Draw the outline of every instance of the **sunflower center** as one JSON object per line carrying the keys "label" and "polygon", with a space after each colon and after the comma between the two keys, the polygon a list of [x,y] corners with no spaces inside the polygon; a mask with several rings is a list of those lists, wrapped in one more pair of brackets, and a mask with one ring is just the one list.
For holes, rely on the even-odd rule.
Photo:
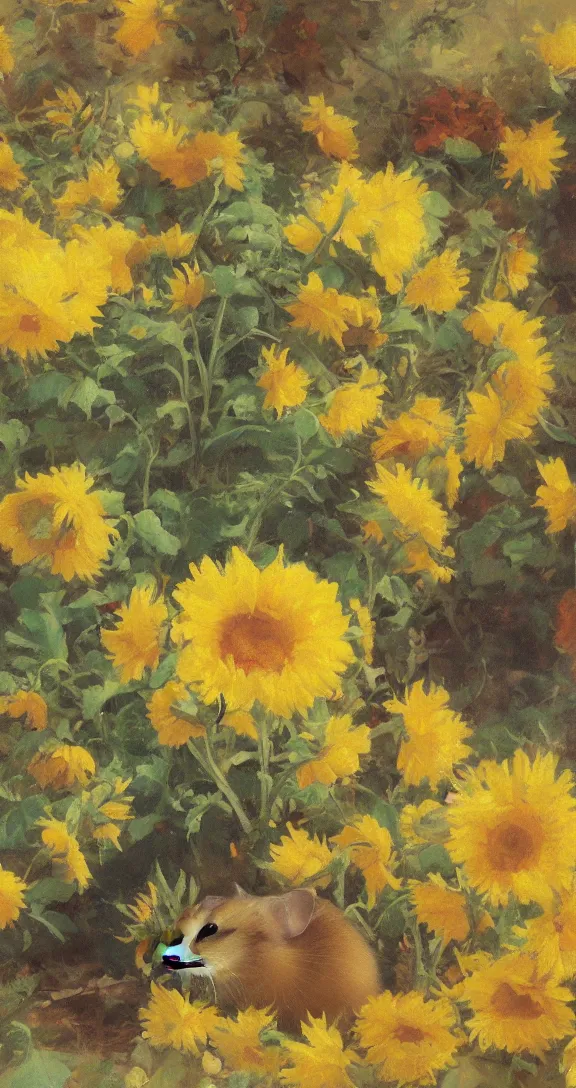
{"label": "sunflower center", "polygon": [[49,541],[53,534],[53,505],[38,499],[34,499],[29,502],[23,504],[18,511],[17,517],[20,527],[29,539]]}
{"label": "sunflower center", "polygon": [[491,1005],[500,1016],[507,1017],[512,1017],[524,1020],[533,1020],[538,1018],[542,1015],[543,1009],[530,995],[517,993],[509,983],[503,981],[495,992],[491,1000]]}
{"label": "sunflower center", "polygon": [[232,656],[236,667],[248,673],[258,669],[279,674],[292,655],[294,641],[285,624],[280,620],[256,610],[255,612],[232,616],[224,623],[220,641],[220,650],[223,657]]}
{"label": "sunflower center", "polygon": [[419,1043],[423,1041],[425,1037],[425,1033],[419,1028],[412,1025],[401,1023],[395,1030],[394,1035],[397,1040],[403,1043]]}
{"label": "sunflower center", "polygon": [[537,845],[530,829],[515,823],[505,823],[496,828],[488,837],[489,854],[492,867],[497,871],[517,872],[527,868],[534,859],[537,849]]}
{"label": "sunflower center", "polygon": [[19,329],[23,332],[34,333],[38,334],[41,330],[41,326],[39,318],[35,315],[31,314],[23,314],[20,319],[19,324]]}

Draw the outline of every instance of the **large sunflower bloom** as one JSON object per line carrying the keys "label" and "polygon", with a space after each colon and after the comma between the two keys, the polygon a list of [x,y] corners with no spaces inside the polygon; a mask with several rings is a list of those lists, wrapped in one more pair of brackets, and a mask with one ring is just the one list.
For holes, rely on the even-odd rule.
{"label": "large sunflower bloom", "polygon": [[154,587],[135,587],[132,591],[128,605],[122,604],[118,610],[119,620],[114,630],[102,631],[101,636],[102,643],[109,652],[115,667],[120,670],[122,684],[141,679],[146,668],[153,670],[158,666],[164,633],[163,626],[168,616],[167,607],[162,597],[153,601]]}
{"label": "large sunflower bloom", "polygon": [[507,179],[506,189],[518,172],[522,173],[522,182],[534,195],[552,188],[556,175],[561,169],[556,160],[564,158],[568,153],[564,146],[564,138],[559,135],[554,126],[554,117],[541,122],[532,121],[529,131],[505,127],[504,138],[498,148],[506,160],[501,172],[503,178]]}
{"label": "large sunflower bloom", "polygon": [[336,598],[338,585],[320,580],[302,563],[285,566],[282,552],[262,571],[238,548],[233,548],[230,561],[221,570],[206,556],[198,567],[190,565],[192,578],[180,584],[174,595],[183,610],[175,626],[178,639],[190,641],[181,652],[177,668],[180,679],[193,686],[208,704],[222,694],[229,705],[250,710],[256,699],[274,713],[288,717],[296,710],[304,713],[318,697],[330,697],[336,688],[341,674],[354,656],[345,637],[349,622]]}
{"label": "large sunflower bloom", "polygon": [[367,1049],[369,1061],[380,1066],[380,1071],[384,1080],[396,1082],[400,1085],[432,1085],[436,1083],[438,1073],[447,1066],[455,1064],[454,1053],[464,1040],[457,1036],[454,1025],[455,1015],[451,1004],[447,999],[427,1000],[421,994],[413,991],[406,994],[394,994],[386,991],[376,997],[372,997],[362,1009],[355,1029],[362,1046]]}
{"label": "large sunflower bloom", "polygon": [[12,560],[17,566],[37,560],[49,562],[52,573],[61,575],[68,582],[75,576],[87,581],[92,581],[106,558],[111,546],[111,540],[118,532],[105,521],[103,506],[97,493],[88,494],[95,480],[86,475],[85,467],[79,464],[64,468],[52,468],[49,474],[40,474],[34,478],[27,474],[24,479],[15,481],[19,491],[8,495],[0,504],[0,546],[12,552]]}
{"label": "large sunflower bloom", "polygon": [[473,1016],[468,1025],[472,1038],[477,1039],[482,1051],[494,1047],[514,1053],[528,1052],[540,1057],[555,1043],[574,1031],[575,1017],[568,1003],[574,1000],[570,990],[560,985],[557,976],[540,968],[537,959],[523,952],[512,952],[474,972],[463,984],[463,998],[472,1006]]}
{"label": "large sunflower bloom", "polygon": [[455,862],[464,866],[470,884],[495,905],[506,904],[512,893],[521,903],[550,901],[553,892],[570,888],[576,857],[576,798],[572,795],[573,777],[568,770],[555,779],[556,759],[551,753],[536,756],[532,765],[525,752],[518,750],[510,764],[484,761],[477,770],[469,772],[454,803],[448,813],[452,833],[446,847]]}

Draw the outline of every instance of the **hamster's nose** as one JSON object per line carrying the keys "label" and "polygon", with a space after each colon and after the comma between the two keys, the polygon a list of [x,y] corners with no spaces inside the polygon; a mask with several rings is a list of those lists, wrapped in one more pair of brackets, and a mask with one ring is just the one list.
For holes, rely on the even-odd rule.
{"label": "hamster's nose", "polygon": [[180,956],[176,954],[169,954],[167,953],[162,955],[162,961],[166,966],[170,966],[179,965],[181,961]]}

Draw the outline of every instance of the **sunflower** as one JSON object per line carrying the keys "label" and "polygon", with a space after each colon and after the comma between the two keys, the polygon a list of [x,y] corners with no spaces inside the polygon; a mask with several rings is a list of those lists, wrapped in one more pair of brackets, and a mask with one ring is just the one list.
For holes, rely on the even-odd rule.
{"label": "sunflower", "polygon": [[537,461],[537,466],[545,483],[536,490],[537,501],[533,506],[541,507],[546,511],[547,519],[546,533],[553,534],[560,532],[576,521],[576,487],[570,478],[565,464],[562,458],[556,458],[546,463]]}
{"label": "sunflower", "polygon": [[0,189],[13,192],[26,180],[26,176],[19,165],[15,160],[11,147],[2,134],[0,134]]}
{"label": "sunflower", "polygon": [[327,233],[333,233],[334,241],[340,242],[355,252],[363,253],[362,239],[375,231],[381,209],[379,200],[359,170],[346,161],[340,165],[337,179],[333,186],[320,192],[319,196],[311,198],[307,205],[314,222],[320,224]]}
{"label": "sunflower", "polygon": [[465,896],[461,891],[451,888],[436,874],[430,874],[427,881],[420,883],[416,881],[412,883],[412,898],[418,923],[425,926],[441,939],[444,946],[453,940],[460,942],[466,940],[470,931],[470,927]]}
{"label": "sunflower", "polygon": [[95,827],[92,833],[93,839],[98,842],[109,842],[117,848],[121,853],[122,849],[120,843],[121,828],[112,822]]}
{"label": "sunflower", "polygon": [[401,715],[408,739],[401,742],[397,764],[407,785],[419,785],[426,777],[434,790],[440,781],[450,776],[454,764],[463,761],[470,753],[469,747],[463,742],[471,733],[459,714],[448,708],[449,694],[443,687],[430,684],[428,692],[424,692],[424,681],[420,680],[406,690],[404,703],[397,697],[383,704],[390,713]]}
{"label": "sunflower", "polygon": [[126,908],[132,916],[135,922],[142,924],[149,922],[153,918],[158,902],[158,890],[156,886],[153,882],[147,881],[148,893],[139,893],[136,897],[135,904],[128,904]]}
{"label": "sunflower", "polygon": [[257,386],[266,390],[266,394],[263,404],[263,408],[273,408],[277,414],[277,418],[281,417],[285,408],[296,407],[305,401],[307,390],[311,380],[303,368],[293,362],[287,363],[289,348],[280,350],[274,346],[262,349],[262,356],[267,368],[263,375],[258,379]]}
{"label": "sunflower", "polygon": [[338,159],[353,160],[358,157],[358,143],[353,131],[357,123],[346,117],[335,112],[334,108],[325,104],[323,95],[309,97],[308,105],[302,107],[303,118],[301,123],[303,132],[311,132],[316,136],[319,147],[325,154]]}
{"label": "sunflower", "polygon": [[446,451],[444,458],[444,464],[446,471],[446,476],[445,489],[447,506],[451,511],[458,499],[460,487],[460,478],[464,468],[462,458],[454,446],[450,446]]}
{"label": "sunflower", "polygon": [[448,1066],[455,1064],[455,1052],[464,1040],[456,1034],[454,1009],[447,999],[426,1000],[423,995],[415,991],[396,995],[386,991],[376,997],[372,997],[362,1009],[355,1029],[362,1046],[368,1050],[368,1061],[379,1065],[383,1080],[396,1082],[400,1085],[414,1084],[433,1085],[437,1080],[437,1074]]}
{"label": "sunflower", "polygon": [[55,88],[56,99],[50,100],[44,100],[42,106],[45,110],[46,121],[55,126],[63,126],[71,130],[76,120],[87,121],[92,115],[92,107],[88,104],[84,105],[81,97],[74,88],[68,86],[67,90]]}
{"label": "sunflower", "polygon": [[119,204],[123,194],[119,181],[119,168],[112,157],[101,163],[95,163],[89,168],[85,179],[68,182],[61,196],[53,201],[60,218],[66,218],[70,216],[78,209],[89,205],[93,202],[104,212],[111,212]]}
{"label": "sunflower", "polygon": [[355,381],[342,385],[331,394],[327,414],[319,417],[319,421],[332,437],[340,438],[347,433],[359,434],[379,416],[381,409],[381,398],[388,390],[377,369],[364,366]]}
{"label": "sunflower", "polygon": [[373,656],[375,636],[375,624],[371,617],[370,612],[367,606],[361,604],[360,599],[350,599],[350,605],[356,613],[358,623],[362,632],[361,643],[364,653],[364,658],[367,664],[371,665],[373,662]]}
{"label": "sunflower", "polygon": [[229,561],[222,570],[207,556],[198,567],[190,565],[192,578],[179,585],[174,595],[183,610],[175,625],[179,636],[190,641],[181,652],[177,667],[178,677],[199,691],[204,701],[210,704],[222,694],[230,706],[250,710],[256,700],[273,713],[288,717],[296,710],[304,714],[317,697],[330,697],[337,685],[339,676],[353,658],[353,651],[344,638],[349,622],[336,598],[337,584],[320,581],[302,562],[285,566],[282,549],[270,565],[261,571],[239,548],[234,548]]}
{"label": "sunflower", "polygon": [[46,729],[48,721],[48,710],[46,702],[38,692],[27,692],[20,690],[14,694],[0,697],[0,714],[6,714],[13,719],[25,717],[27,726],[38,731]]}
{"label": "sunflower", "polygon": [[197,235],[190,232],[183,232],[179,224],[176,224],[166,231],[157,236],[148,236],[146,240],[152,253],[163,253],[171,259],[180,259],[188,256],[195,245],[197,240]]}
{"label": "sunflower", "polygon": [[77,882],[82,891],[87,887],[91,876],[90,872],[75,836],[69,832],[65,823],[53,818],[43,818],[38,821],[38,825],[43,828],[41,835],[43,843],[49,850],[53,859],[62,871],[62,877],[65,882]]}
{"label": "sunflower", "polygon": [[131,55],[138,56],[150,49],[153,45],[161,43],[162,20],[170,18],[174,10],[174,4],[166,4],[159,0],[115,0],[116,7],[122,12],[123,18],[121,23],[114,35],[115,39]]}
{"label": "sunflower", "polygon": [[325,729],[324,746],[316,758],[298,769],[297,778],[300,789],[317,782],[330,786],[338,780],[356,773],[360,768],[359,756],[370,752],[370,729],[366,726],[353,727],[350,714],[329,719]]}
{"label": "sunflower", "polygon": [[232,189],[238,191],[242,191],[245,175],[243,168],[245,153],[245,145],[241,142],[238,131],[232,131],[222,134],[215,131],[204,131],[196,134],[192,142],[194,151],[206,165],[207,173],[221,173],[226,184]]}
{"label": "sunflower", "polygon": [[300,289],[295,301],[285,307],[294,320],[290,324],[295,328],[301,328],[315,334],[321,342],[331,338],[343,349],[342,334],[346,331],[348,324],[343,312],[346,301],[345,297],[339,295],[335,288],[325,288],[318,273],[313,272],[308,275],[307,285],[299,284]]}
{"label": "sunflower", "polygon": [[325,888],[330,882],[330,875],[325,873],[316,879],[317,875],[330,865],[333,855],[325,840],[314,834],[310,837],[304,829],[298,829],[287,823],[288,835],[281,837],[279,844],[271,844],[270,849],[272,869],[288,880],[292,885],[309,884]]}
{"label": "sunflower", "polygon": [[371,257],[374,270],[384,278],[388,293],[397,294],[401,289],[403,275],[409,271],[424,247],[427,239],[424,199],[429,187],[408,170],[396,174],[393,164],[388,163],[386,171],[376,173],[368,184],[369,200],[379,209],[372,232],[374,247]]}
{"label": "sunflower", "polygon": [[254,719],[251,713],[241,708],[229,709],[221,719],[221,724],[230,728],[239,736],[246,736],[254,740],[258,740],[258,730]]}
{"label": "sunflower", "polygon": [[0,24],[0,73],[7,75],[13,71],[15,63],[12,49],[13,43],[3,24]]}
{"label": "sunflower", "polygon": [[280,1081],[284,1084],[310,1088],[354,1088],[347,1071],[354,1062],[360,1061],[351,1049],[345,1048],[341,1034],[335,1026],[327,1024],[325,1015],[317,1019],[309,1016],[309,1023],[301,1023],[301,1032],[307,1042],[286,1040],[284,1046],[291,1064],[290,1068],[283,1068],[279,1075]]}
{"label": "sunflower", "polygon": [[96,764],[91,754],[84,747],[67,744],[63,744],[51,750],[40,750],[33,758],[28,766],[28,771],[42,787],[51,786],[56,789],[71,788],[76,785],[86,786],[91,778],[96,772]]}
{"label": "sunflower", "polygon": [[0,931],[12,925],[18,918],[20,913],[26,906],[23,893],[27,890],[27,884],[12,872],[3,868],[0,863]]}
{"label": "sunflower", "polygon": [[206,178],[210,172],[206,161],[197,149],[194,140],[189,139],[187,131],[181,126],[164,117],[156,119],[144,113],[134,124],[129,134],[132,143],[139,153],[164,180],[168,180],[177,188],[186,188]]}
{"label": "sunflower", "polygon": [[384,534],[381,528],[377,522],[373,520],[363,523],[362,530],[364,541],[375,540],[377,544],[381,543],[384,539]]}
{"label": "sunflower", "polygon": [[556,75],[573,76],[576,72],[576,21],[569,19],[555,27],[554,31],[547,33],[541,27],[537,42],[538,51],[545,63],[550,66]]}
{"label": "sunflower", "polygon": [[152,997],[147,1006],[139,1010],[139,1016],[144,1028],[143,1037],[156,1047],[170,1046],[177,1050],[192,1054],[199,1058],[198,1043],[206,1044],[220,1020],[217,1009],[201,1001],[191,1002],[175,990],[168,990],[152,981],[151,986]]}
{"label": "sunflower", "polygon": [[106,264],[106,285],[111,287],[115,293],[125,294],[131,291],[134,285],[131,270],[133,264],[138,263],[134,258],[139,256],[139,246],[141,240],[136,232],[128,229],[120,223],[115,223],[108,227],[102,224],[88,228],[76,226],[74,232],[76,237],[82,244],[92,260],[99,258]]}
{"label": "sunflower", "polygon": [[516,174],[521,172],[523,184],[535,195],[552,188],[556,175],[560,170],[557,160],[565,157],[568,153],[564,146],[564,138],[559,135],[554,126],[554,117],[541,122],[532,121],[530,130],[504,128],[504,138],[498,148],[506,160],[501,172],[503,178],[508,179],[505,188],[509,187]]}
{"label": "sunflower", "polygon": [[513,295],[527,288],[531,277],[535,273],[538,263],[538,256],[527,248],[524,233],[518,233],[510,239],[510,245],[504,255],[502,262],[502,273],[505,285],[509,286]]}
{"label": "sunflower", "polygon": [[186,702],[188,698],[188,693],[184,684],[174,681],[170,681],[153,693],[147,705],[148,717],[157,734],[159,744],[171,747],[178,747],[186,744],[189,739],[205,735],[205,728],[201,723],[178,717],[177,710],[177,704]]}
{"label": "sunflower", "polygon": [[90,583],[98,573],[111,548],[111,538],[117,537],[117,531],[106,523],[104,508],[97,493],[89,494],[94,482],[83,465],[77,464],[66,468],[51,467],[50,474],[40,474],[34,478],[27,473],[24,480],[16,480],[17,491],[6,496],[0,504],[0,546],[12,552],[12,562],[19,566],[36,560],[48,563],[53,574],[60,574],[68,582],[75,576]]}
{"label": "sunflower", "polygon": [[318,248],[324,237],[324,233],[317,224],[304,215],[301,214],[295,217],[292,217],[292,221],[283,228],[283,232],[289,243],[301,253],[308,255],[312,253]]}
{"label": "sunflower", "polygon": [[262,1077],[272,1077],[277,1075],[282,1061],[283,1053],[279,1046],[264,1046],[261,1040],[261,1033],[267,1029],[274,1028],[274,1015],[267,1010],[250,1007],[243,1011],[239,1011],[234,1019],[227,1017],[220,1020],[211,1033],[212,1040],[230,1071],[256,1074]]}
{"label": "sunflower", "polygon": [[443,448],[453,435],[455,430],[455,422],[451,413],[443,409],[442,399],[418,395],[408,411],[401,413],[395,420],[385,420],[382,428],[377,429],[377,438],[371,447],[374,460],[383,460],[390,456],[406,456],[415,461],[433,449]]}
{"label": "sunflower", "polygon": [[427,483],[417,478],[413,478],[411,470],[401,464],[397,464],[395,474],[378,464],[376,465],[377,481],[367,483],[369,487],[383,501],[398,524],[396,535],[400,540],[411,540],[419,536],[423,542],[439,551],[443,550],[448,528],[447,514],[439,503],[435,500]]}
{"label": "sunflower", "polygon": [[190,309],[196,309],[202,301],[206,293],[206,285],[204,276],[199,271],[199,267],[196,261],[194,269],[184,263],[181,270],[177,269],[174,272],[174,277],[169,280],[171,306],[169,312]]}
{"label": "sunflower", "polygon": [[522,950],[537,957],[542,971],[557,974],[560,979],[572,979],[576,974],[576,895],[574,887],[555,896],[540,915],[525,921],[523,926],[514,927],[515,934],[523,940]]}
{"label": "sunflower", "polygon": [[540,1058],[555,1043],[574,1031],[575,1017],[568,1003],[574,999],[571,991],[560,985],[557,975],[542,971],[536,958],[523,952],[512,952],[472,973],[463,986],[463,999],[471,1005],[473,1016],[467,1025],[472,1039],[477,1039],[482,1051],[494,1047],[514,1053],[528,1052]]}
{"label": "sunflower", "polygon": [[[403,550],[407,559],[400,569],[409,574],[427,574],[434,583],[451,581],[454,576],[453,568],[438,563],[432,556],[428,547],[421,541],[405,542]],[[445,547],[442,553],[442,559],[449,560],[455,558],[455,551],[450,547]]]}
{"label": "sunflower", "polygon": [[432,823],[435,817],[441,816],[443,812],[443,807],[441,803],[432,799],[426,799],[418,805],[408,804],[403,807],[399,816],[399,825],[400,833],[407,845],[412,846],[424,844],[429,844],[431,840],[427,833],[428,825]]}
{"label": "sunflower", "polygon": [[509,404],[499,396],[493,386],[488,384],[482,393],[469,392],[468,397],[472,410],[467,414],[464,424],[465,447],[463,454],[465,461],[474,462],[478,468],[491,469],[504,458],[505,446],[508,441],[528,437],[531,427],[531,420],[510,410]]}
{"label": "sunflower", "polygon": [[511,764],[484,761],[478,769],[467,774],[458,797],[447,813],[452,833],[446,847],[456,863],[464,866],[470,884],[495,905],[506,904],[511,893],[522,903],[548,903],[554,891],[571,888],[573,867],[576,863],[576,799],[572,796],[573,778],[568,770],[555,779],[556,759],[552,753],[537,755],[531,764],[525,752],[517,750]]}
{"label": "sunflower", "polygon": [[120,670],[121,682],[125,684],[132,680],[141,680],[146,668],[153,670],[157,668],[164,637],[164,624],[168,615],[167,607],[162,597],[154,599],[155,587],[134,587],[131,593],[128,605],[122,604],[117,612],[120,618],[114,630],[100,632],[102,644],[109,652],[115,668]]}
{"label": "sunflower", "polygon": [[396,860],[392,848],[392,841],[389,831],[378,823],[374,817],[367,815],[356,817],[351,825],[345,826],[342,832],[330,839],[341,849],[350,849],[350,861],[362,872],[366,885],[368,910],[375,905],[377,895],[387,886],[397,891],[402,883],[393,875],[392,870]]}
{"label": "sunflower", "polygon": [[406,287],[405,303],[413,309],[420,307],[438,314],[446,313],[456,308],[466,293],[465,289],[470,277],[467,269],[457,268],[461,251],[454,249],[446,249],[442,254],[431,258],[423,268],[416,272]]}

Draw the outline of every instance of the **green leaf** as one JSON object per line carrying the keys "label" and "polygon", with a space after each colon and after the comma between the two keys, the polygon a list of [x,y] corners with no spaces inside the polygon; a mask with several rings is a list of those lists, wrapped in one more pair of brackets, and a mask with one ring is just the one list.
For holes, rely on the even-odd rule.
{"label": "green leaf", "polygon": [[446,198],[441,194],[434,190],[430,190],[423,196],[423,203],[427,212],[437,218],[444,218],[450,214],[452,207]]}
{"label": "green leaf", "polygon": [[415,317],[410,310],[400,308],[390,320],[385,319],[383,327],[387,333],[392,333],[410,331],[422,331],[422,322]]}
{"label": "green leaf", "polygon": [[29,887],[26,893],[26,899],[31,904],[46,904],[54,902],[67,902],[74,893],[74,886],[51,877],[46,877],[41,879]]}
{"label": "green leaf", "polygon": [[70,1077],[71,1070],[54,1052],[47,1050],[35,1051],[15,1070],[8,1070],[0,1079],[0,1088],[63,1088]]}
{"label": "green leaf", "polygon": [[444,148],[446,153],[458,161],[465,162],[472,161],[482,157],[482,152],[476,144],[461,137],[455,138],[447,138],[444,142]]}
{"label": "green leaf", "polygon": [[234,294],[237,286],[237,280],[234,270],[226,266],[217,266],[211,271],[210,276],[214,283],[217,292],[220,297],[229,297]]}
{"label": "green leaf", "polygon": [[92,686],[84,690],[82,699],[83,715],[85,719],[92,720],[99,714],[104,704],[120,690],[121,686],[116,680],[106,680],[103,685]]}
{"label": "green leaf", "polygon": [[111,405],[115,400],[115,395],[113,391],[101,388],[91,377],[86,376],[79,382],[67,387],[61,394],[59,398],[59,404],[64,407],[71,403],[76,404],[87,417],[91,417],[93,407],[96,403]]}
{"label": "green leaf", "polygon": [[25,445],[30,435],[30,429],[19,420],[15,419],[11,419],[0,425],[0,443],[5,447],[9,454],[13,453],[17,447],[21,447]]}
{"label": "green leaf", "polygon": [[137,534],[143,542],[159,554],[175,556],[180,549],[181,544],[179,539],[164,529],[158,515],[149,509],[141,511],[134,516],[134,524]]}
{"label": "green leaf", "polygon": [[51,400],[58,400],[69,386],[74,384],[68,376],[57,371],[52,371],[41,375],[32,381],[28,389],[28,400],[33,407],[41,406]]}
{"label": "green leaf", "polygon": [[290,418],[295,431],[298,436],[305,441],[315,435],[319,429],[319,420],[309,409],[301,408]]}
{"label": "green leaf", "polygon": [[259,318],[259,310],[254,306],[248,306],[244,307],[240,307],[233,315],[235,327],[239,334],[247,333],[258,326]]}

